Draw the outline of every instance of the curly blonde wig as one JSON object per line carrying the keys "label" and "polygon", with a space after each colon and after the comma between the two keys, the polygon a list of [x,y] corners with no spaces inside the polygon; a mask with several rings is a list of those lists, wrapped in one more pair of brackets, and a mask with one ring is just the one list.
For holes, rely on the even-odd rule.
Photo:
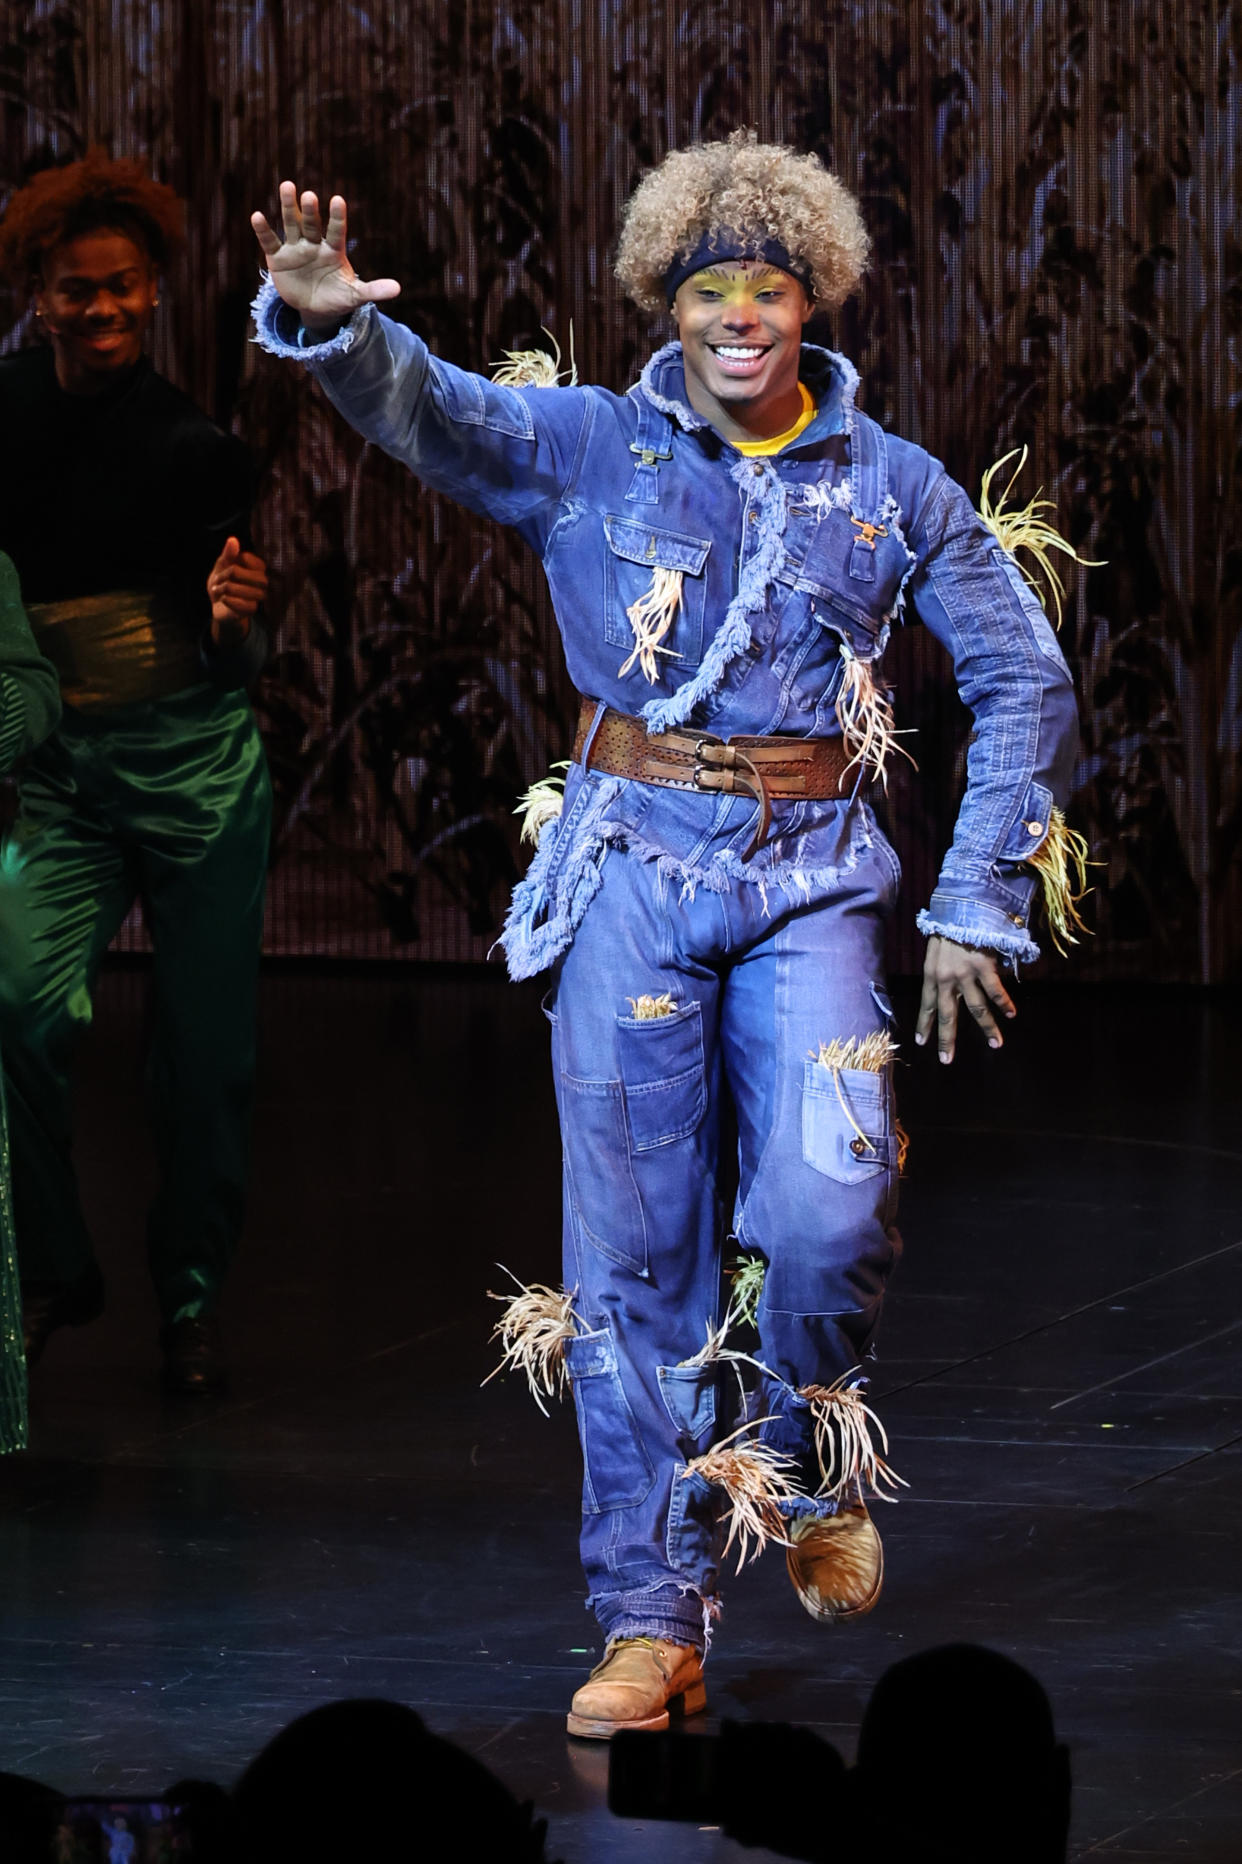
{"label": "curly blonde wig", "polygon": [[125,233],[146,251],[155,267],[162,271],[184,242],[184,207],[172,189],[154,180],[138,161],[112,160],[104,149],[93,146],[81,160],[38,172],[27,185],[11,195],[0,225],[0,269],[27,284],[39,278],[47,252],[84,234],[103,230]]}
{"label": "curly blonde wig", "polygon": [[665,310],[668,300],[664,282],[675,262],[691,254],[715,230],[777,241],[808,270],[816,303],[834,309],[856,288],[867,263],[869,242],[855,198],[814,154],[800,154],[785,145],[760,143],[752,131],[735,131],[727,140],[700,144],[672,153],[640,183],[625,207],[615,273],[626,292],[641,309],[651,312]]}

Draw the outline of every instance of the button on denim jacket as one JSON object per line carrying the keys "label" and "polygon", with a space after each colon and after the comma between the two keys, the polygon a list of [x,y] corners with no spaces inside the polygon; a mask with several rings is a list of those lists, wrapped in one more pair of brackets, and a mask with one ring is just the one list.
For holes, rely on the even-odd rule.
{"label": "button on denim jacket", "polygon": [[[837,735],[836,702],[850,656],[878,666],[893,621],[910,606],[951,655],[959,693],[975,719],[956,831],[920,929],[1022,961],[1040,955],[1028,928],[1035,878],[1021,864],[1039,848],[1068,790],[1078,739],[1071,675],[1041,606],[962,490],[924,450],[884,432],[855,406],[856,371],[842,355],[805,345],[800,369],[818,413],[794,444],[771,458],[745,458],[688,405],[680,345],[661,348],[625,396],[596,387],[508,388],[435,359],[416,335],[367,306],[327,342],[315,344],[268,283],[253,307],[263,348],[306,362],[347,421],[436,490],[520,532],[544,563],[573,685],[581,694],[647,720],[650,730],[696,725],[716,734]],[[599,883],[599,864],[608,845],[624,845],[689,886],[757,883],[810,901],[837,883],[863,849],[883,841],[860,792],[837,801],[777,803],[777,837],[749,862],[741,859],[755,811],[751,800],[651,788],[573,768],[560,818],[545,826],[534,863],[515,895],[503,940],[513,974],[532,975],[563,953]],[[638,659],[628,610],[652,590],[655,571],[679,572],[680,599],[650,683]]]}

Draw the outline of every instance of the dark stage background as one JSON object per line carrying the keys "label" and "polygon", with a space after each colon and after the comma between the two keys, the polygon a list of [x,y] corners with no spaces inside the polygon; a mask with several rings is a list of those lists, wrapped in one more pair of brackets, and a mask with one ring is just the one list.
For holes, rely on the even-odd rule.
{"label": "dark stage background", "polygon": [[[259,699],[280,800],[268,940],[273,953],[451,959],[483,956],[516,868],[515,794],[568,747],[570,706],[539,574],[517,543],[428,496],[338,423],[301,376],[247,345],[247,304],[258,280],[248,210],[271,205],[281,175],[351,198],[359,269],[405,281],[398,309],[445,357],[477,369],[550,327],[586,378],[624,387],[662,331],[624,305],[609,275],[617,209],[643,170],[675,144],[745,124],[820,152],[861,195],[876,247],[870,282],[829,335],[859,361],[867,410],[933,450],[972,491],[996,455],[1029,444],[1028,496],[1042,484],[1082,553],[1108,562],[1074,580],[1063,635],[1084,698],[1084,747],[1071,814],[1095,844],[1094,938],[1063,975],[1216,981],[1242,971],[1242,539],[1238,513],[1242,385],[1242,12],[1208,0],[983,5],[977,0],[768,0],[506,0],[336,6],[317,0],[128,0],[5,5],[0,71],[1,186],[96,143],[146,159],[189,200],[190,250],[160,313],[158,363],[252,446],[265,467],[258,529],[275,574],[276,654]],[[909,887],[892,957],[902,971],[918,967],[913,919],[952,827],[965,726],[936,646],[912,627],[890,655],[905,724],[918,725],[919,776],[900,780],[891,811]],[[32,340],[30,320],[3,299],[4,348]]]}

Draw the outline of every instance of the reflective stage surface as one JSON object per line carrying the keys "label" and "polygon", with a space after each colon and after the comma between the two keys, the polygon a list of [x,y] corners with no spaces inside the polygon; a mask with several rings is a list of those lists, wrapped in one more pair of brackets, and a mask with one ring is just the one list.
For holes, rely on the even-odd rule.
{"label": "reflective stage surface", "polygon": [[[184,1774],[229,1781],[270,1735],[306,1707],[344,1695],[394,1696],[475,1753],[551,1818],[550,1854],[568,1861],[720,1861],[744,1854],[715,1832],[612,1820],[603,1805],[605,1752],[565,1739],[564,1708],[597,1649],[575,1561],[577,1448],[570,1409],[542,1418],[514,1379],[483,1386],[502,1263],[525,1280],[558,1280],[559,1158],[539,996],[488,974],[267,975],[252,1220],[225,1307],[233,1385],[222,1400],[166,1404],[157,1391],[156,1319],[141,1257],[151,1155],[140,1126],[141,972],[110,972],[81,1074],[80,1158],[110,1289],[104,1320],[54,1337],[34,1383],[32,1453],[0,1465],[0,1764],[76,1792],[157,1790]],[[1074,1766],[1073,1857],[1232,1860],[1242,1839],[1238,1528],[1242,1527],[1242,1011],[1235,999],[1029,986],[1002,1056],[968,1051],[951,1071],[907,1045],[898,1084],[913,1145],[902,1220],[907,1255],[889,1301],[874,1392],[910,1493],[883,1514],[889,1582],[875,1616],[848,1630],[818,1628],[799,1610],[776,1552],[730,1583],[709,1671],[710,1715],[808,1724],[850,1757],[869,1687],[892,1661],[935,1642],[978,1640],[1018,1658],[1047,1688]]]}

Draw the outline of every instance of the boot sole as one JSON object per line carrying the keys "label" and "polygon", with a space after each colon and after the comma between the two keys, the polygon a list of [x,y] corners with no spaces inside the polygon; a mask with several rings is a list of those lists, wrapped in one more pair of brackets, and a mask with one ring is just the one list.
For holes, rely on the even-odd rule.
{"label": "boot sole", "polygon": [[805,1611],[815,1620],[822,1623],[846,1623],[869,1614],[878,1601],[882,1590],[884,1575],[884,1554],[881,1542],[877,1576],[871,1593],[862,1603],[842,1609],[835,1609],[825,1606],[818,1596],[810,1593],[799,1584],[790,1550],[786,1554],[787,1570],[797,1596]]}
{"label": "boot sole", "polygon": [[667,1729],[673,1720],[682,1720],[705,1711],[706,1705],[706,1685],[701,1682],[670,1698],[664,1710],[646,1719],[610,1719],[583,1717],[570,1712],[567,1717],[566,1727],[569,1734],[583,1739],[608,1740],[619,1731],[661,1731]]}

